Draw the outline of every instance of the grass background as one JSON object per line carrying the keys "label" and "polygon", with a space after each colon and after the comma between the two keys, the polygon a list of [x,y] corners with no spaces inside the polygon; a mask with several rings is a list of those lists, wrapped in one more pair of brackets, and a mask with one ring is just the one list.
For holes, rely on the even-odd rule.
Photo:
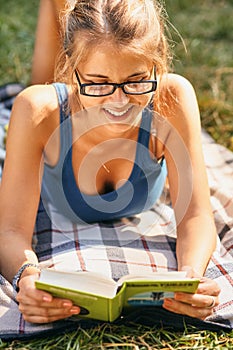
{"label": "grass background", "polygon": [[[171,28],[171,42],[174,52],[174,70],[188,78],[194,86],[197,93],[200,108],[203,127],[209,132],[216,141],[233,150],[233,29],[233,0],[166,0],[167,10],[171,21],[175,26],[177,31]],[[64,350],[83,349],[130,349],[134,350],[165,349],[233,349],[233,332],[228,334],[188,329],[183,332],[173,332],[163,329],[150,328],[143,326],[135,327],[106,325],[94,328],[88,331],[82,330],[59,336],[27,342],[0,342],[0,348],[11,349],[48,349]],[[39,0],[0,0],[0,85],[5,83],[18,81],[27,85],[30,81],[31,60],[33,51],[34,37]],[[185,42],[186,51],[181,39],[180,34]]]}
{"label": "grass background", "polygon": [[[186,50],[178,34],[171,27],[171,42],[174,52],[174,68],[176,72],[182,74],[190,80],[196,89],[201,113],[203,127],[209,132],[216,141],[233,150],[233,62],[233,0],[161,0],[165,2],[170,19],[184,40]],[[30,71],[38,6],[39,0],[0,0],[0,85],[12,81],[18,81],[28,85],[30,79]]]}

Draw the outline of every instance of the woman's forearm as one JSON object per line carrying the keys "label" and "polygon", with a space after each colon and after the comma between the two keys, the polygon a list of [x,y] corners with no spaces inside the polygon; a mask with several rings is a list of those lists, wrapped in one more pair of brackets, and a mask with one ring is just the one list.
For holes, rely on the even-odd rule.
{"label": "woman's forearm", "polygon": [[11,283],[13,278],[21,266],[25,263],[29,262],[35,264],[39,263],[36,255],[33,251],[30,244],[24,239],[21,235],[14,232],[0,233],[1,242],[0,251],[0,270],[2,275]]}
{"label": "woman's forearm", "polygon": [[204,274],[207,265],[212,254],[215,249],[216,245],[216,231],[214,223],[212,219],[209,215],[204,216],[200,216],[194,217],[188,220],[184,221],[179,225],[177,233],[177,243],[176,250],[178,266],[179,270],[186,266],[190,266],[197,272],[202,275]]}

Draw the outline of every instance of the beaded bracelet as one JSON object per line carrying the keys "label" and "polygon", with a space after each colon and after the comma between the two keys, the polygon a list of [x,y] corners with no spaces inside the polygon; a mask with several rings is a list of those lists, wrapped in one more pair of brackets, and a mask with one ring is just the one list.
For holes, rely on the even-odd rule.
{"label": "beaded bracelet", "polygon": [[30,267],[34,267],[38,269],[39,269],[39,266],[33,263],[27,263],[22,266],[21,267],[18,271],[14,277],[12,281],[12,285],[15,291],[17,292],[19,291],[18,284],[19,281],[22,274],[26,268]]}

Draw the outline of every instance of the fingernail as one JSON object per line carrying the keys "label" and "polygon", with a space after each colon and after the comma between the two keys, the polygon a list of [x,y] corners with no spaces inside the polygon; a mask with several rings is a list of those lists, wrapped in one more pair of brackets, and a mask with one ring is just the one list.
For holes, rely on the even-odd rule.
{"label": "fingernail", "polygon": [[70,302],[63,302],[62,306],[65,307],[71,307],[72,305],[72,303]]}
{"label": "fingernail", "polygon": [[201,283],[206,282],[206,277],[201,277],[200,280],[200,282],[203,282]]}
{"label": "fingernail", "polygon": [[80,309],[78,308],[71,308],[70,311],[72,314],[79,314],[80,313]]}
{"label": "fingernail", "polygon": [[42,300],[45,302],[51,302],[51,298],[46,296],[43,296]]}
{"label": "fingernail", "polygon": [[173,302],[173,300],[169,298],[165,298],[164,301],[164,303],[168,304],[166,305],[171,305]]}

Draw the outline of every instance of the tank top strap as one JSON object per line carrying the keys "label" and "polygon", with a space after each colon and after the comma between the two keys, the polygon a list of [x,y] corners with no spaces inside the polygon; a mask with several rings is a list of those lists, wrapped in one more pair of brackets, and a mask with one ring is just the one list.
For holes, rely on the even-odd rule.
{"label": "tank top strap", "polygon": [[138,142],[144,146],[147,147],[149,146],[150,134],[152,118],[153,113],[151,109],[148,107],[144,109],[142,113],[142,119],[141,121],[139,134],[138,138]]}
{"label": "tank top strap", "polygon": [[68,107],[68,92],[66,84],[62,83],[53,83],[54,88],[55,88],[59,104],[60,108],[60,123],[61,123],[66,119],[69,117],[70,111]]}
{"label": "tank top strap", "polygon": [[66,84],[62,83],[53,83],[53,85],[56,91],[57,96],[60,109],[60,156],[58,164],[59,165],[63,166],[63,163],[65,158],[68,151],[72,145],[72,128],[70,116],[70,110],[68,102],[68,90]]}

